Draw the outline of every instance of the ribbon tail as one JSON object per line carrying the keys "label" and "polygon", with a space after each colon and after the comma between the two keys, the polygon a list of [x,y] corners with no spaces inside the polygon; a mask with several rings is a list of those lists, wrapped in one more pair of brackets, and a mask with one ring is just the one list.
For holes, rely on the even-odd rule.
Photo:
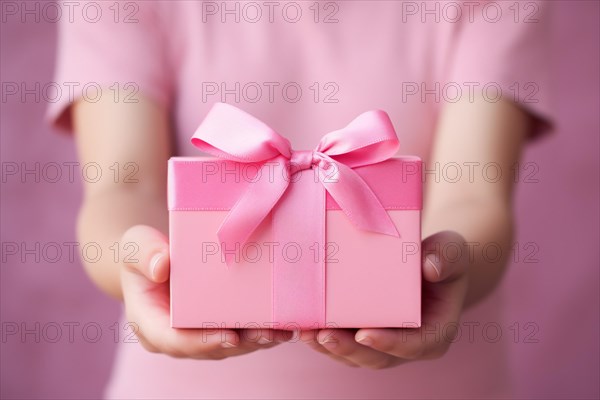
{"label": "ribbon tail", "polygon": [[230,211],[221,225],[217,233],[221,246],[221,251],[224,256],[227,267],[239,258],[239,250],[247,241],[258,226],[271,211],[286,190],[290,181],[286,164],[286,159],[283,155],[263,164],[257,176],[256,181],[250,183],[247,190]]}
{"label": "ribbon tail", "polygon": [[332,159],[327,156],[328,168],[319,167],[319,173],[320,179],[325,188],[330,194],[354,225],[361,229],[384,234],[396,237],[400,237],[398,230],[388,214],[376,196],[371,189],[358,174],[349,167]]}
{"label": "ribbon tail", "polygon": [[[294,180],[273,210],[272,221],[273,238],[281,250],[273,253],[273,264],[271,270],[272,292],[272,321],[278,322],[280,328],[285,327],[297,329],[316,329],[326,326],[326,262],[325,228],[326,214],[326,194],[324,186],[314,180],[314,170],[310,169],[297,174]],[[291,252],[284,250],[292,248]]]}

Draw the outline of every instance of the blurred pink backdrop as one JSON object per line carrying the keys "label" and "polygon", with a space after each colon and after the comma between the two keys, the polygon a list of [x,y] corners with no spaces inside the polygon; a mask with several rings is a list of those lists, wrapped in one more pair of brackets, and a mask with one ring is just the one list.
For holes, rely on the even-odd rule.
{"label": "blurred pink backdrop", "polygon": [[[600,143],[599,104],[599,3],[595,1],[555,2],[553,42],[555,59],[549,67],[555,74],[557,101],[556,117],[557,127],[553,135],[531,144],[522,161],[538,164],[537,182],[520,183],[517,193],[516,210],[518,224],[517,241],[522,252],[528,242],[537,244],[536,264],[523,262],[524,253],[512,268],[500,288],[507,303],[504,327],[519,322],[522,335],[530,331],[522,327],[529,322],[536,323],[538,343],[525,343],[523,337],[509,349],[516,398],[599,398],[600,365],[599,220]],[[10,176],[2,177],[1,216],[2,265],[0,270],[1,352],[1,398],[98,398],[109,375],[116,340],[123,340],[123,330],[115,339],[115,326],[119,313],[119,305],[101,294],[87,279],[77,258],[71,262],[67,254],[68,243],[75,241],[74,224],[81,193],[79,184],[63,178],[57,183],[46,182],[36,183],[32,174],[25,184]],[[4,169],[20,164],[77,162],[71,138],[51,132],[42,120],[47,103],[30,95],[24,103],[15,96],[4,98],[4,86],[0,122],[1,156]],[[29,86],[51,82],[55,47],[55,24],[30,20],[24,24],[14,17],[1,23],[1,82],[24,82]],[[58,263],[47,262],[53,253],[38,262],[29,254],[24,262],[10,253],[10,243],[23,243],[33,248],[35,242],[56,244],[64,251]],[[32,331],[23,337],[24,328]],[[74,336],[68,338],[70,325]]]}

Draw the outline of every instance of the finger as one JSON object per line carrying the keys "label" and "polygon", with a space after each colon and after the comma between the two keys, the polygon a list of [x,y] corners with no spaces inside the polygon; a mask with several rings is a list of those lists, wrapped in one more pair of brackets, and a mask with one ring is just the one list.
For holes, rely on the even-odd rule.
{"label": "finger", "polygon": [[300,339],[311,348],[316,351],[325,355],[334,360],[354,368],[359,367],[358,365],[344,358],[344,357],[333,354],[317,341],[319,330],[309,330],[307,331],[301,331]]}
{"label": "finger", "polygon": [[312,343],[307,343],[307,345],[317,352],[321,353],[334,360],[341,363],[354,368],[361,367],[357,364],[356,364],[349,360],[341,356],[336,355],[330,352],[317,342],[310,342]]}
{"label": "finger", "polygon": [[434,358],[440,357],[446,352],[457,333],[456,325],[459,320],[467,290],[468,251],[463,236],[451,231],[444,231],[431,236],[424,240],[422,245],[423,261],[423,322],[422,327],[415,329],[361,329],[356,332],[355,340],[367,347],[407,360]]}
{"label": "finger", "polygon": [[[424,326],[437,326],[441,329],[446,331],[451,328],[449,324],[456,323],[459,319],[467,292],[468,276],[468,251],[463,237],[456,232],[448,231],[443,231],[429,237],[423,241],[423,270],[424,280],[422,288],[422,317]],[[435,336],[426,336],[430,338]]]}
{"label": "finger", "polygon": [[415,329],[394,329],[390,328],[386,329],[360,329],[355,336],[355,340],[360,343],[371,348],[405,360],[433,359],[442,357],[447,351],[452,343],[456,338],[458,331],[458,322],[442,324],[437,323],[433,324],[426,322],[421,328]]}
{"label": "finger", "polygon": [[139,287],[141,278],[145,280],[140,274],[127,271],[123,271],[121,277],[123,288],[123,298],[128,319],[132,324],[142,344],[146,349],[167,354],[176,357],[192,357],[209,358],[216,357],[221,350],[236,348],[240,342],[238,334],[234,330],[206,329],[174,329],[170,327],[169,298],[169,287],[167,283],[155,284],[150,290]]}
{"label": "finger", "polygon": [[159,231],[151,227],[142,225],[137,225],[127,230],[124,234],[121,240],[123,247],[128,246],[133,246],[137,251],[132,257],[128,257],[124,263],[128,268],[141,274],[151,281],[157,283],[161,283],[167,281],[169,276],[169,247],[167,238]]}
{"label": "finger", "polygon": [[426,238],[422,243],[423,271],[423,275],[426,281],[434,283],[441,282],[450,282],[463,276],[467,271],[468,264],[467,260],[468,256],[468,249],[464,238],[458,233],[451,231],[442,231]]}
{"label": "finger", "polygon": [[350,362],[359,366],[374,369],[380,369],[399,364],[399,360],[397,360],[391,355],[363,345],[355,341],[355,335],[353,330],[343,329],[322,329],[318,335],[318,342],[327,350],[335,356],[341,357]]}
{"label": "finger", "polygon": [[239,333],[241,341],[244,345],[259,347],[272,344],[274,345],[291,340],[293,336],[293,332],[284,330],[262,329],[241,329]]}
{"label": "finger", "polygon": [[143,327],[143,331],[137,332],[141,342],[147,350],[161,353],[178,358],[186,358],[220,360],[225,358],[249,353],[259,349],[257,345],[251,346],[241,340],[239,333],[232,329],[175,329],[170,327],[168,315],[156,312],[151,308],[144,308],[144,313],[128,315],[128,319],[135,321],[136,325]]}
{"label": "finger", "polygon": [[299,333],[299,340],[308,344],[313,342],[318,344],[317,340],[317,336],[320,330],[316,329],[310,329],[308,330],[300,330]]}
{"label": "finger", "polygon": [[[143,332],[138,329],[136,333],[145,348],[150,351],[163,353],[175,357],[206,359],[221,359],[227,356],[236,354],[235,350],[244,353],[249,350],[241,348],[239,336],[234,330],[224,329],[174,329],[169,326],[167,321],[151,312],[145,312],[143,316],[131,315],[127,319],[135,321],[134,326],[143,327]],[[232,351],[229,355],[228,350]]]}
{"label": "finger", "polygon": [[406,360],[415,360],[425,358],[436,343],[428,343],[423,340],[420,329],[361,329],[356,333],[355,338],[356,342],[366,347]]}
{"label": "finger", "polygon": [[[125,300],[129,321],[135,321],[138,326],[143,327],[143,332],[139,332],[140,339],[145,348],[151,351],[164,353],[174,357],[180,357],[217,360],[249,353],[259,349],[272,347],[291,338],[291,332],[283,331],[256,330],[258,333],[249,333],[245,330],[223,329],[177,329],[171,328],[167,301],[157,300],[168,294],[168,284],[156,286],[153,299],[139,291],[125,291]],[[256,338],[267,337],[271,341],[263,345]],[[130,302],[136,305],[129,308]],[[165,293],[157,293],[161,289]]]}
{"label": "finger", "polygon": [[358,331],[355,336],[356,341],[371,348],[400,358],[409,360],[435,358],[441,357],[446,352],[458,333],[458,324],[467,290],[467,277],[444,283],[429,283],[423,286],[423,322],[421,328],[381,329],[364,328]]}

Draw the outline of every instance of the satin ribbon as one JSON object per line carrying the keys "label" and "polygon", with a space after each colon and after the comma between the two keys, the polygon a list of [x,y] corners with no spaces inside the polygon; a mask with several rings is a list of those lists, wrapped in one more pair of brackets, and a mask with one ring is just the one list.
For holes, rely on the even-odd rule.
{"label": "satin ribbon", "polygon": [[[223,103],[216,103],[193,135],[192,143],[206,153],[240,163],[263,163],[259,174],[260,178],[250,183],[246,191],[231,209],[217,232],[227,266],[231,265],[237,249],[244,245],[254,231],[269,213],[273,211],[272,228],[273,236],[284,250],[288,244],[294,244],[301,252],[316,251],[317,258],[306,254],[297,261],[276,253],[272,268],[272,321],[279,324],[278,329],[314,329],[326,327],[325,300],[325,261],[327,245],[325,241],[325,190],[329,193],[356,227],[373,232],[399,237],[396,227],[372,190],[352,168],[378,163],[392,157],[400,146],[391,122],[386,113],[378,110],[365,112],[352,121],[344,128],[325,134],[314,151],[293,151],[288,140],[254,117],[233,106]],[[317,172],[318,180],[297,174],[310,169]]]}
{"label": "satin ribbon", "polygon": [[[263,163],[260,176],[273,179],[259,179],[251,183],[247,191],[230,211],[218,231],[218,239],[229,249],[244,245],[252,233],[275,206],[293,180],[293,175],[309,168],[318,168],[319,180],[351,221],[357,228],[393,236],[400,236],[393,222],[371,189],[351,168],[373,164],[386,160],[393,156],[399,148],[399,142],[392,124],[387,114],[380,110],[368,111],[358,116],[344,128],[325,134],[314,151],[292,151],[290,142],[257,118],[231,105],[224,103],[215,103],[192,137],[192,143],[202,151],[214,156],[242,163]],[[226,262],[230,266],[233,255],[226,254]]]}

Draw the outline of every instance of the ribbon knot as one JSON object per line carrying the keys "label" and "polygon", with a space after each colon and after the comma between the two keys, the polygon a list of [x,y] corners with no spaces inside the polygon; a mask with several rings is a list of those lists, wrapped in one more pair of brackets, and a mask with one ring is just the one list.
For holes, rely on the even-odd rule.
{"label": "ribbon knot", "polygon": [[289,162],[290,166],[290,176],[300,171],[309,169],[319,165],[321,163],[321,159],[316,151],[308,151],[305,150],[301,151],[293,151]]}
{"label": "ribbon knot", "polygon": [[[262,179],[250,183],[246,191],[229,213],[219,229],[218,236],[224,246],[229,249],[244,245],[257,227],[277,204],[292,182],[291,177],[294,173],[317,166],[319,182],[337,203],[346,215],[357,228],[378,233],[399,237],[396,227],[374,193],[353,168],[382,162],[394,156],[400,144],[388,115],[382,110],[369,111],[359,115],[344,128],[325,134],[314,151],[293,151],[289,141],[260,120],[233,106],[223,103],[215,103],[192,137],[192,143],[201,150],[211,155],[241,163],[262,163],[261,176],[271,176],[268,169],[275,164],[275,180]],[[225,261],[230,264],[232,256],[228,253]]]}

